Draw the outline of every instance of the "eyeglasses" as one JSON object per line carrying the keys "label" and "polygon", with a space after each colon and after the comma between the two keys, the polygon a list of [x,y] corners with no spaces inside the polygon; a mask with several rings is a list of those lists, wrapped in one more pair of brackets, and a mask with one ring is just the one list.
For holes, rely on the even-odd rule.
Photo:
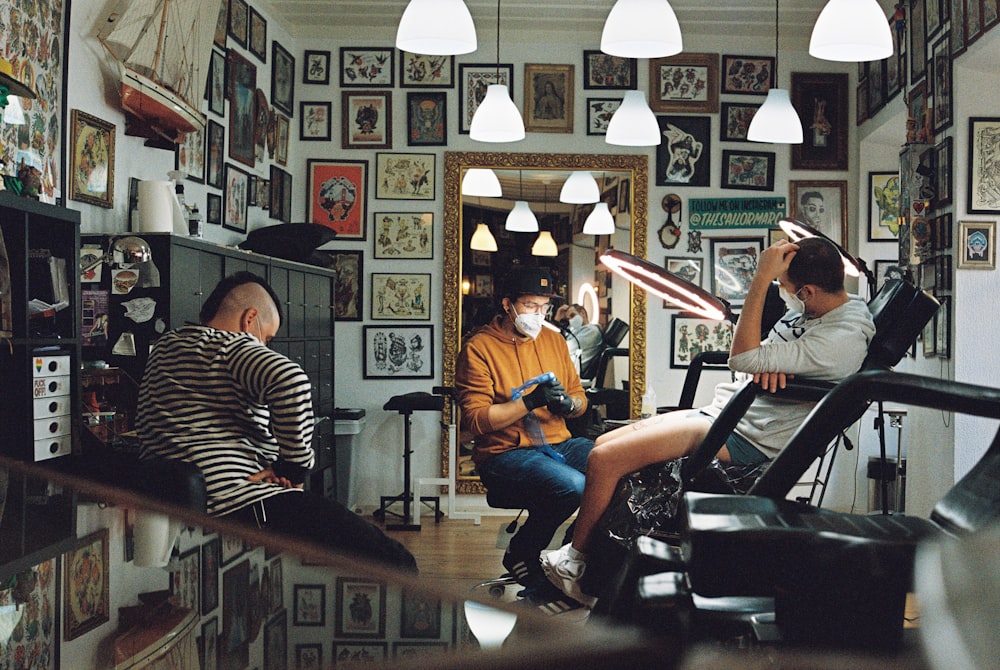
{"label": "eyeglasses", "polygon": [[803,210],[810,213],[824,213],[826,208],[822,205],[808,204],[803,206]]}
{"label": "eyeglasses", "polygon": [[547,303],[525,302],[520,300],[514,301],[523,307],[530,313],[540,313],[546,316],[550,314],[552,307],[551,303]]}

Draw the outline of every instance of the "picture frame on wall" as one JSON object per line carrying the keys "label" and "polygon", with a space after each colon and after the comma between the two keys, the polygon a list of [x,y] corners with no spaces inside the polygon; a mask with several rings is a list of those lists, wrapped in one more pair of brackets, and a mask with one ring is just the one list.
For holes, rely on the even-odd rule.
{"label": "picture frame on wall", "polygon": [[69,195],[70,199],[110,209],[114,207],[115,125],[80,110],[72,109],[71,119]]}
{"label": "picture frame on wall", "polygon": [[869,63],[867,82],[868,94],[868,100],[867,104],[869,117],[873,117],[885,106],[887,92],[885,72],[885,60],[873,61]]}
{"label": "picture frame on wall", "polygon": [[442,88],[454,88],[454,55],[423,55],[400,51],[400,87],[405,88],[423,88],[427,87]]}
{"label": "picture frame on wall", "polygon": [[225,112],[226,82],[226,55],[213,47],[210,59],[207,87],[208,110],[218,116],[224,116]]}
{"label": "picture frame on wall", "polygon": [[608,126],[612,117],[622,103],[622,99],[618,98],[587,98],[587,135],[606,135]]}
{"label": "picture frame on wall", "polygon": [[757,103],[729,102],[722,102],[720,117],[720,141],[736,141],[743,142],[747,141],[747,132],[754,115],[761,105]]}
{"label": "picture frame on wall", "polygon": [[275,165],[270,165],[269,193],[270,211],[269,218],[281,220],[285,206],[285,200],[290,198],[290,194],[286,194],[284,187],[285,183],[284,176],[286,173],[283,169]]}
{"label": "picture frame on wall", "polygon": [[363,46],[352,47],[340,47],[340,72],[339,81],[341,88],[392,88],[395,82],[394,73],[394,60],[395,49],[391,47]]}
{"label": "picture frame on wall", "polygon": [[247,215],[249,199],[250,176],[247,172],[232,164],[226,163],[225,168],[224,202],[223,213],[223,228],[243,233],[247,233]]}
{"label": "picture frame on wall", "polygon": [[228,80],[230,107],[229,114],[229,144],[228,157],[251,167],[255,165],[254,131],[256,112],[256,67],[235,49],[230,49],[227,55],[228,65]]}
{"label": "picture frame on wall", "polygon": [[375,199],[430,200],[434,200],[436,174],[435,167],[436,155],[432,153],[376,153],[376,184]]}
{"label": "picture frame on wall", "polygon": [[286,166],[288,158],[288,148],[290,132],[290,122],[288,118],[281,114],[275,113],[275,160],[279,165]]}
{"label": "picture frame on wall", "polygon": [[765,96],[774,85],[774,72],[775,58],[767,56],[722,55],[722,71],[721,94],[750,95]]}
{"label": "picture frame on wall", "polygon": [[789,201],[788,208],[793,217],[815,228],[837,243],[846,248],[847,242],[847,181],[827,181],[793,180],[789,182]]}
{"label": "picture frame on wall", "polygon": [[899,220],[898,216],[900,195],[899,171],[874,171],[868,173],[868,241],[875,242],[880,241],[897,242],[899,233]]}
{"label": "picture frame on wall", "polygon": [[874,261],[875,267],[874,271],[876,287],[876,291],[881,290],[886,280],[893,279],[897,279],[906,280],[908,274],[905,268],[900,265],[896,258],[891,260],[878,260]]}
{"label": "picture frame on wall", "polygon": [[[668,272],[697,286],[701,287],[703,279],[703,259],[699,257],[671,257],[669,256],[665,258],[664,266]],[[663,300],[663,309],[675,309],[669,301]]]}
{"label": "picture frame on wall", "polygon": [[407,95],[407,141],[409,146],[445,146],[447,141],[447,94],[443,91],[409,91]]}
{"label": "picture frame on wall", "polygon": [[186,133],[183,140],[175,146],[175,170],[184,173],[186,179],[201,184],[205,182],[205,169],[206,137],[204,128]]}
{"label": "picture frame on wall", "polygon": [[431,275],[427,273],[371,273],[371,320],[430,320],[431,290]]}
{"label": "picture frame on wall", "polygon": [[659,115],[656,117],[664,140],[656,148],[656,169],[655,182],[657,186],[710,186],[711,126],[711,116],[671,116]]}
{"label": "picture frame on wall", "polygon": [[363,287],[364,283],[363,258],[363,251],[338,250],[327,252],[332,260],[330,268],[335,273],[335,286],[336,290],[334,301],[335,318],[337,322],[353,321],[361,321],[363,317]]}
{"label": "picture frame on wall", "polygon": [[271,104],[290,118],[294,116],[294,102],[295,58],[277,40],[273,40],[271,52],[272,59],[271,68]]}
{"label": "picture frame on wall", "polygon": [[792,145],[792,169],[848,170],[848,153],[847,149],[849,129],[848,104],[848,78],[847,73],[792,72],[792,103],[803,122],[803,143]]}
{"label": "picture frame on wall", "polygon": [[208,193],[206,207],[206,223],[217,225],[222,225],[222,195],[214,193]]}
{"label": "picture frame on wall", "polygon": [[935,345],[936,355],[940,358],[948,359],[951,355],[951,335],[952,305],[951,296],[938,296],[939,307],[935,317]]}
{"label": "picture frame on wall", "polygon": [[202,670],[217,670],[218,666],[218,617],[214,617],[204,622],[201,627],[201,641],[198,647],[200,661]]}
{"label": "picture frame on wall", "polygon": [[294,668],[297,670],[323,670],[323,643],[306,643],[304,644],[296,644],[294,650]]}
{"label": "picture frame on wall", "polygon": [[746,296],[764,246],[764,239],[757,237],[733,237],[729,238],[711,238],[709,264],[712,273],[711,280],[711,293],[729,302],[732,307],[742,306]]}
{"label": "picture frame on wall", "polygon": [[529,63],[524,65],[524,123],[526,132],[572,133],[574,118],[574,66],[570,64],[547,64]]}
{"label": "picture frame on wall", "polygon": [[583,89],[588,90],[634,90],[637,85],[637,59],[611,55],[599,50],[583,50]]}
{"label": "picture frame on wall", "polygon": [[287,612],[282,610],[263,625],[263,670],[287,670],[287,645],[288,641],[287,630]]}
{"label": "picture frame on wall", "polygon": [[218,534],[201,545],[201,576],[200,591],[201,613],[205,617],[219,606],[219,570],[221,557],[220,552],[220,540]]}
{"label": "picture frame on wall", "polygon": [[64,640],[71,641],[100,626],[110,620],[109,584],[110,580],[109,541],[109,530],[105,528],[81,538],[75,548],[63,554],[64,588]]}
{"label": "picture frame on wall", "polygon": [[307,188],[306,221],[327,226],[336,231],[338,240],[366,240],[367,186],[368,160],[340,160],[308,159],[307,164],[308,184]]}
{"label": "picture frame on wall", "polygon": [[965,8],[966,0],[947,0],[950,5],[950,32],[953,58],[957,57],[966,51],[966,43]]}
{"label": "picture frame on wall", "polygon": [[182,553],[178,558],[178,569],[170,573],[170,592],[177,601],[179,606],[188,608],[195,612],[200,612],[200,589],[201,555],[199,546],[195,546]]}
{"label": "picture frame on wall", "polygon": [[213,37],[213,44],[221,48],[225,49],[226,45],[229,17],[229,1],[224,1],[220,3],[220,8]]}
{"label": "picture frame on wall", "polygon": [[374,259],[433,259],[433,212],[376,212],[373,217],[375,225],[374,237]]}
{"label": "picture frame on wall", "polygon": [[768,191],[774,191],[775,152],[723,150],[722,162],[721,189],[734,189]]}
{"label": "picture frame on wall", "polygon": [[[363,326],[363,379],[427,379],[434,377],[434,346],[432,325],[411,326],[402,324],[394,324],[385,326],[367,325]],[[341,613],[341,607],[338,603],[338,617]],[[342,622],[338,620],[338,629]]]}
{"label": "picture frame on wall", "polygon": [[925,77],[927,56],[925,26],[925,0],[909,0],[909,10],[907,14],[907,31],[909,39],[908,49],[910,65],[910,83],[916,83]]}
{"label": "picture frame on wall", "polygon": [[719,54],[686,52],[673,56],[649,59],[650,108],[655,112],[700,113],[714,114],[718,112],[719,80]]}
{"label": "picture frame on wall", "polygon": [[[671,315],[671,351],[670,368],[675,369],[686,369],[698,354],[706,352],[728,352],[732,344],[734,325],[729,319],[719,320],[707,319],[683,312]],[[718,366],[705,366],[710,368]]]}
{"label": "picture frame on wall", "polygon": [[232,39],[240,46],[245,48],[247,46],[249,14],[249,8],[247,0],[229,0],[228,15],[228,35]]}
{"label": "picture frame on wall", "polygon": [[1000,146],[994,138],[1000,137],[1000,117],[969,117],[968,150],[967,210],[971,214],[1000,214]]}
{"label": "picture frame on wall", "polygon": [[325,85],[329,84],[330,70],[331,52],[324,50],[304,50],[303,63],[302,84],[312,84]]}
{"label": "picture frame on wall", "polygon": [[867,78],[858,83],[856,89],[856,125],[859,126],[870,118],[868,94],[868,87]]}
{"label": "picture frame on wall", "polygon": [[[366,638],[385,639],[386,587],[385,582],[351,577],[337,577],[336,584],[335,636],[341,638]],[[364,605],[359,607],[355,603]],[[429,348],[434,348],[428,343]]]}
{"label": "picture frame on wall", "polygon": [[331,137],[331,103],[324,101],[300,101],[300,141],[329,141]]}
{"label": "picture frame on wall", "polygon": [[952,125],[953,95],[953,72],[950,42],[950,35],[946,33],[934,43],[931,49],[931,57],[930,72],[928,80],[933,89],[933,130],[935,134],[942,132]]}
{"label": "picture frame on wall", "polygon": [[436,639],[440,638],[442,630],[442,603],[441,598],[423,593],[404,589],[402,593],[400,620],[400,638],[417,639],[425,638]]}
{"label": "picture frame on wall", "polygon": [[343,664],[347,666],[373,663],[378,664],[388,658],[388,642],[378,642],[353,643],[333,642],[333,658],[338,659],[338,664]]}
{"label": "picture frame on wall", "polygon": [[940,215],[933,220],[932,225],[932,249],[936,251],[941,251],[951,249],[953,245],[953,226],[952,213],[948,212]]}
{"label": "picture frame on wall", "polygon": [[458,133],[463,134],[468,134],[470,130],[472,119],[480,103],[485,96],[488,86],[494,84],[506,85],[513,100],[514,87],[513,65],[509,63],[489,64],[479,64],[459,63],[459,84],[460,88],[459,109],[459,122]]}
{"label": "picture frame on wall", "polygon": [[249,18],[249,31],[247,49],[263,63],[266,63],[267,51],[267,21],[257,9],[251,7]]}
{"label": "picture frame on wall", "polygon": [[243,560],[223,573],[222,586],[222,634],[220,638],[220,652],[219,657],[221,670],[239,670],[249,665],[249,647],[250,613],[249,606],[250,560]]}
{"label": "picture frame on wall", "polygon": [[341,118],[342,130],[341,139],[342,149],[377,149],[392,148],[392,130],[391,91],[367,90],[363,91],[347,90],[341,92]]}
{"label": "picture frame on wall", "polygon": [[934,151],[934,163],[936,178],[935,184],[936,188],[934,203],[934,208],[941,208],[951,204],[953,199],[953,185],[952,180],[953,160],[952,137],[948,136],[936,145]]}
{"label": "picture frame on wall", "polygon": [[293,588],[293,626],[309,626],[324,627],[326,620],[326,586],[322,584],[295,584]]}
{"label": "picture frame on wall", "polygon": [[959,221],[958,256],[957,268],[961,269],[992,270],[996,269],[996,221]]}

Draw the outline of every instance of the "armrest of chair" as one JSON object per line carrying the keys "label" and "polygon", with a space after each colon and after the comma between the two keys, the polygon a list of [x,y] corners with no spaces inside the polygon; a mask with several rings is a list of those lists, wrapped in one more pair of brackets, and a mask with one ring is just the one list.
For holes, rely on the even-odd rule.
{"label": "armrest of chair", "polygon": [[692,360],[686,374],[677,409],[692,408],[702,372],[704,366],[726,366],[729,356],[729,351],[708,351],[697,354]]}

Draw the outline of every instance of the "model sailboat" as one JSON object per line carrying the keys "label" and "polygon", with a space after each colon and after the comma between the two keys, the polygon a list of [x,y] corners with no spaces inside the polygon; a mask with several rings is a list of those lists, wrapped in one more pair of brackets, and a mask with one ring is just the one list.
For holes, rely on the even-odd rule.
{"label": "model sailboat", "polygon": [[122,107],[164,138],[176,143],[182,140],[187,133],[202,129],[206,121],[200,110],[220,3],[207,0],[121,0],[98,34],[98,39],[115,61],[119,78]]}

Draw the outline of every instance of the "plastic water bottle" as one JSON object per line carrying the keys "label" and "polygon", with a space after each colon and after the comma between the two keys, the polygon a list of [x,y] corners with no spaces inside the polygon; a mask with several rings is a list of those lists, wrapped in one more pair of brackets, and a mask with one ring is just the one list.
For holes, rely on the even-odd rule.
{"label": "plastic water bottle", "polygon": [[651,385],[648,385],[642,397],[641,404],[641,418],[645,419],[656,414],[657,412],[656,395]]}

